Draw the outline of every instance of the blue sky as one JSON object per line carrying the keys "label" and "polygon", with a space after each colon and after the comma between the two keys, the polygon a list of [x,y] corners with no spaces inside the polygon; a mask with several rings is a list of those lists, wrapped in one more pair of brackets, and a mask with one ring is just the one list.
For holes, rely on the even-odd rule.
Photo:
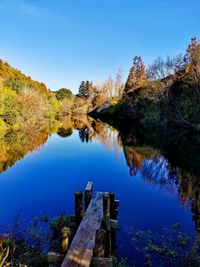
{"label": "blue sky", "polygon": [[154,59],[159,56],[163,57],[185,51],[189,41],[192,36],[200,37],[200,0],[103,0],[0,0],[0,58],[9,62],[9,63],[34,79],[42,81],[49,87],[54,90],[64,87],[70,88],[76,93],[80,81],[88,79],[93,81],[106,79],[110,74],[114,77],[119,67],[123,68],[125,79],[132,62],[134,55],[141,55],[147,65]]}

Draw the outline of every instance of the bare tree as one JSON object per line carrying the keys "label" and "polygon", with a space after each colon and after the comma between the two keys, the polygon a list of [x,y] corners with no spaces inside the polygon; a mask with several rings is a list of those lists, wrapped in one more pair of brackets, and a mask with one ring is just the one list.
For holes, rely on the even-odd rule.
{"label": "bare tree", "polygon": [[114,82],[111,76],[107,77],[109,78],[104,82],[104,87],[107,95],[110,100],[113,96],[114,94]]}
{"label": "bare tree", "polygon": [[160,57],[155,60],[154,61],[148,68],[147,70],[149,79],[151,80],[155,80],[164,79],[167,77],[175,74],[185,70],[186,66],[188,62],[187,57],[182,55],[183,54],[178,54],[178,55],[171,57],[172,56],[167,56],[166,60],[164,60]]}
{"label": "bare tree", "polygon": [[119,68],[117,74],[116,73],[115,89],[114,96],[118,97],[116,98],[119,99],[123,96],[122,95],[124,90],[124,85],[123,72],[121,68]]}

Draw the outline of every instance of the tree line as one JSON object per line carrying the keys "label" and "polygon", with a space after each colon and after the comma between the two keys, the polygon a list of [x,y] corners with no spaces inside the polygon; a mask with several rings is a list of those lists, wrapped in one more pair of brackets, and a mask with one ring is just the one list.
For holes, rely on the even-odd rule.
{"label": "tree line", "polygon": [[[190,129],[200,130],[200,55],[200,44],[196,37],[193,37],[187,49],[185,54],[180,54],[173,56],[167,56],[165,60],[160,57],[155,60],[149,66],[145,66],[144,62],[140,56],[135,56],[133,60],[133,64],[130,70],[121,98],[116,106],[114,111],[110,112],[116,116],[119,115],[136,121],[147,127],[173,125],[177,127],[182,127]],[[104,111],[104,115],[109,115],[109,108]]]}
{"label": "tree line", "polygon": [[118,72],[117,72],[115,80],[110,76],[104,81],[102,82],[93,82],[86,80],[88,81],[82,81],[79,87],[79,91],[77,95],[77,96],[82,98],[91,100],[93,104],[93,106],[97,106],[100,105],[105,102],[114,100],[118,101],[122,96],[124,88],[124,83],[123,72],[121,68],[119,68]]}

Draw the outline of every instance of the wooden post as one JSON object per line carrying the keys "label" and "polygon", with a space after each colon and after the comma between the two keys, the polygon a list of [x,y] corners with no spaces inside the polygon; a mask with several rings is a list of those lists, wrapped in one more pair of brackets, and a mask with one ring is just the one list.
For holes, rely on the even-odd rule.
{"label": "wooden post", "polygon": [[94,250],[93,256],[96,257],[100,257],[104,258],[105,256],[105,252],[106,236],[106,231],[102,229],[100,229],[96,231],[95,247]]}
{"label": "wooden post", "polygon": [[111,251],[111,235],[110,218],[110,195],[109,193],[105,193],[103,197],[103,209],[104,213],[103,220],[105,225],[106,233],[106,248],[105,255],[108,256],[110,255]]}
{"label": "wooden post", "polygon": [[59,253],[52,252],[48,252],[47,256],[47,260],[49,265],[49,267],[53,267],[57,266],[58,263],[62,261],[63,257],[63,255]]}
{"label": "wooden post", "polygon": [[113,257],[116,253],[116,229],[118,229],[118,223],[117,219],[118,213],[119,200],[115,200],[115,195],[114,193],[110,193],[110,201],[111,217],[110,223],[111,227],[111,253]]}
{"label": "wooden post", "polygon": [[113,193],[108,194],[110,195],[110,218],[112,219],[116,219],[115,212],[115,194]]}
{"label": "wooden post", "polygon": [[61,230],[61,247],[63,252],[66,252],[68,250],[70,241],[70,228],[66,227],[63,227]]}
{"label": "wooden post", "polygon": [[77,224],[79,224],[82,218],[83,212],[83,193],[80,191],[79,191],[75,193],[75,212],[76,220]]}
{"label": "wooden post", "polygon": [[115,208],[118,208],[119,204],[119,200],[115,200]]}
{"label": "wooden post", "polygon": [[114,256],[116,255],[116,229],[115,228],[111,228],[111,255]]}
{"label": "wooden post", "polygon": [[119,215],[119,210],[117,209],[115,209],[115,215],[117,219],[118,213]]}
{"label": "wooden post", "polygon": [[109,193],[105,193],[103,197],[103,204],[104,218],[105,224],[109,219],[110,221],[110,197]]}
{"label": "wooden post", "polygon": [[85,197],[84,195],[85,201],[85,211],[87,210],[87,206],[88,207],[90,202],[92,198],[92,192],[93,184],[92,182],[88,182],[85,189]]}
{"label": "wooden post", "polygon": [[114,209],[115,207],[114,214],[115,212],[114,219],[116,220],[118,216],[119,210],[118,211],[119,204],[119,200],[115,200],[114,203]]}
{"label": "wooden post", "polygon": [[112,267],[114,266],[114,262],[113,258],[96,258],[94,257],[93,259],[90,267]]}

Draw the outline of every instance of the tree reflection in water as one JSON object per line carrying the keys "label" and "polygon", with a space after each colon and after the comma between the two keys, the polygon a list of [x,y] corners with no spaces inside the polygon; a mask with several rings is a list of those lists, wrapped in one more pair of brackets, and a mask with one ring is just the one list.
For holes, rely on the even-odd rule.
{"label": "tree reflection in water", "polygon": [[91,141],[91,137],[89,135],[89,129],[86,127],[79,130],[79,136],[81,141],[84,142],[89,143],[87,142]]}

